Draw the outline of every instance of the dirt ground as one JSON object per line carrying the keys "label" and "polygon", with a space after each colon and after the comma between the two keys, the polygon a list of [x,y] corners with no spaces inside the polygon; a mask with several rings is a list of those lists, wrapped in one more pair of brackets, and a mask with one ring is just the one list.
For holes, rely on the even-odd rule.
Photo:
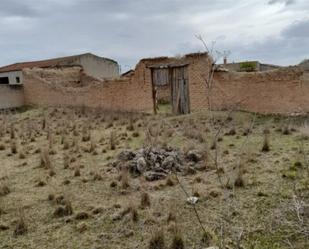
{"label": "dirt ground", "polygon": [[[251,113],[203,112],[183,116],[109,113],[98,110],[53,108],[45,109],[36,108],[2,113],[0,119],[0,248],[92,248],[101,249],[164,248],[149,246],[149,241],[163,231],[165,244],[170,248],[181,248],[171,244],[176,235],[184,242],[184,248],[206,248],[210,246],[225,248],[272,249],[309,248],[309,136],[308,117],[288,117],[256,115]],[[203,167],[177,176],[172,173],[165,179],[149,182],[142,177],[133,177],[126,171],[114,165],[117,155],[125,149],[138,149],[146,146],[179,148],[185,154],[192,150],[198,150],[203,156]],[[186,193],[199,199],[195,205],[188,203]]]}

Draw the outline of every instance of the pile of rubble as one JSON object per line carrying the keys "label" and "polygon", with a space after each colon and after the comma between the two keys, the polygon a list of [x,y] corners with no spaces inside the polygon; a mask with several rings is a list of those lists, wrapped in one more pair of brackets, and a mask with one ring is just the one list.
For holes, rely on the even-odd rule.
{"label": "pile of rubble", "polygon": [[201,170],[205,168],[205,164],[203,162],[203,158],[202,153],[196,150],[192,150],[185,154],[178,149],[172,148],[165,148],[147,147],[135,151],[131,150],[125,150],[120,153],[117,158],[117,162],[114,162],[114,166],[123,166],[127,167],[132,176],[137,176],[144,175],[146,180],[151,181],[159,180],[165,178],[169,173],[176,172],[183,175],[188,174],[194,174],[197,170]]}

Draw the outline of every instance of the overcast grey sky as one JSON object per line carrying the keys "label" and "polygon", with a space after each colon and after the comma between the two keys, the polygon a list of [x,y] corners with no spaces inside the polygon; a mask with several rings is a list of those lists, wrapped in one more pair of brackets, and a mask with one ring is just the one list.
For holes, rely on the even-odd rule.
{"label": "overcast grey sky", "polygon": [[196,33],[202,35],[208,43],[215,40],[217,50],[231,50],[230,61],[247,60],[259,60],[263,62],[285,65],[295,64],[309,57],[309,0],[181,0],[0,0],[0,66],[16,62],[34,60],[90,52],[117,60],[122,66],[124,71],[135,64],[140,58],[167,55],[171,56],[190,52],[203,51],[201,44],[195,37]]}

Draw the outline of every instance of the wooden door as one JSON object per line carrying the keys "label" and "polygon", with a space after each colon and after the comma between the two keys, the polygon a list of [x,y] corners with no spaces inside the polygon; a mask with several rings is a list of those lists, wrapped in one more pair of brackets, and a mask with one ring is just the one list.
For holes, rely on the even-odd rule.
{"label": "wooden door", "polygon": [[170,69],[171,83],[172,89],[171,93],[173,113],[176,114],[186,114],[190,113],[190,108],[189,89],[188,70],[188,66],[183,66],[179,67],[174,67]]}

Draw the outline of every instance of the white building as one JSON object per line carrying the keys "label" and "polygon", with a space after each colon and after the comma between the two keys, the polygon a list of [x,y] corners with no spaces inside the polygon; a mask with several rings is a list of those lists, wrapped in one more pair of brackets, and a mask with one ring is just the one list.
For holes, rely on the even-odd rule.
{"label": "white building", "polygon": [[118,63],[114,60],[97,56],[90,53],[72,56],[39,61],[16,63],[11,65],[5,66],[0,68],[0,84],[17,85],[21,85],[23,82],[22,70],[25,68],[46,68],[66,66],[81,66],[87,75],[103,80],[104,79],[109,79],[119,77],[120,71]]}

